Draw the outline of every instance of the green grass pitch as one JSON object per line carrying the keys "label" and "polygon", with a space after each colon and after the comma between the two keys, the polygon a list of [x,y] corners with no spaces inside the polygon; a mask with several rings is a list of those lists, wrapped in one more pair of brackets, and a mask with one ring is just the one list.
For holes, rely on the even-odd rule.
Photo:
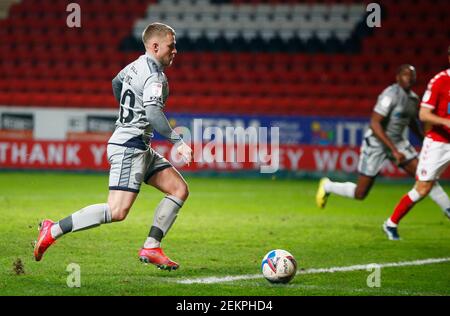
{"label": "green grass pitch", "polygon": [[[36,239],[38,221],[45,218],[58,220],[87,205],[105,202],[107,195],[107,175],[0,172],[0,295],[174,295],[178,296],[201,295],[252,295],[286,296],[309,295],[450,295],[450,262],[414,266],[381,268],[381,287],[368,287],[367,280],[371,272],[365,270],[357,271],[298,275],[288,285],[272,285],[262,278],[211,284],[180,284],[175,282],[186,279],[260,274],[260,261],[268,250],[279,248],[289,250],[296,258],[301,269],[340,267],[360,264],[397,262],[450,257],[450,222],[436,205],[428,198],[411,211],[401,224],[399,231],[403,239],[399,242],[388,241],[381,230],[381,226],[401,196],[409,190],[413,180],[406,183],[377,183],[368,198],[362,202],[332,196],[325,210],[316,209],[314,199],[317,182],[296,180],[203,178],[188,177],[191,195],[163,244],[166,253],[181,264],[180,269],[170,273],[139,262],[137,253],[146,237],[153,218],[154,209],[163,195],[150,187],[144,185],[136,203],[125,221],[65,236],[49,249],[41,262],[34,262],[32,255],[32,242]],[[66,283],[69,273],[66,269],[71,262],[80,265],[81,288],[69,288]],[[13,267],[18,258],[22,261],[24,273],[18,275]],[[443,184],[448,193],[450,186]]]}

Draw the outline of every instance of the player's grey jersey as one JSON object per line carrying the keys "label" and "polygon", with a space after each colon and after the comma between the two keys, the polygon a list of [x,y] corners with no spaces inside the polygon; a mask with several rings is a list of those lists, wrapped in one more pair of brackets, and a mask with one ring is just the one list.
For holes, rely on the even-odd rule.
{"label": "player's grey jersey", "polygon": [[150,140],[153,135],[153,128],[146,115],[146,107],[151,106],[157,106],[163,108],[169,93],[168,83],[167,78],[163,71],[163,67],[153,58],[148,54],[144,54],[121,70],[113,81],[113,86],[114,94],[119,102],[120,106],[119,116],[116,122],[116,129],[108,143],[117,144],[123,144],[138,147],[147,147]]}
{"label": "player's grey jersey", "polygon": [[[373,111],[385,117],[384,118],[381,123],[386,134],[395,144],[405,139],[406,130],[412,120],[416,118],[418,114],[418,110],[419,98],[413,91],[407,92],[397,84],[393,84],[385,89],[379,96]],[[366,131],[365,137],[369,138],[369,143],[372,145],[382,146],[383,144],[374,134],[371,128]]]}

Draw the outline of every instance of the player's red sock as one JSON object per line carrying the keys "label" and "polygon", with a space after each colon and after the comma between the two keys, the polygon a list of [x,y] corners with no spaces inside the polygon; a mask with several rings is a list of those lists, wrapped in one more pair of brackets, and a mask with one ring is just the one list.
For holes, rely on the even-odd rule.
{"label": "player's red sock", "polygon": [[390,218],[393,223],[398,224],[401,219],[405,216],[415,203],[410,198],[407,194],[402,197],[402,198],[396,207],[394,211],[394,212]]}
{"label": "player's red sock", "polygon": [[405,194],[395,208],[394,212],[390,218],[390,219],[394,224],[398,224],[403,217],[408,213],[415,204],[421,198],[418,192],[414,189],[407,194],[406,195]]}

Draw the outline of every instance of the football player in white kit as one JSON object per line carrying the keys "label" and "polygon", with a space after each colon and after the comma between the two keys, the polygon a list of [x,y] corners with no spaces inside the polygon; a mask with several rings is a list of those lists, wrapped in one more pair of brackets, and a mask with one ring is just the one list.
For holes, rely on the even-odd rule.
{"label": "football player in white kit", "polygon": [[[316,203],[320,208],[324,208],[330,193],[358,200],[362,200],[366,198],[385,160],[389,159],[393,161],[411,176],[415,175],[418,163],[417,152],[405,136],[405,132],[408,127],[420,137],[423,138],[423,134],[417,123],[419,98],[411,89],[416,79],[416,72],[414,67],[408,64],[399,66],[396,77],[396,83],[386,88],[378,98],[371,117],[370,127],[367,131],[362,144],[358,168],[359,173],[357,183],[348,182],[342,183],[334,182],[327,178],[321,178],[316,196]],[[444,211],[450,207],[450,201],[447,195],[440,185],[436,183],[431,192],[430,196],[440,207]]]}
{"label": "football player in white kit", "polygon": [[36,261],[40,261],[45,251],[58,238],[67,233],[87,229],[107,223],[124,220],[129,212],[139,192],[143,182],[156,188],[165,194],[155,211],[153,223],[148,236],[138,254],[140,261],[155,264],[159,269],[174,270],[180,266],[166,256],[161,247],[161,240],[167,233],[174,222],[189,193],[187,184],[178,171],[163,157],[150,147],[153,129],[173,143],[186,163],[192,160],[192,150],[170,126],[163,110],[169,91],[167,78],[163,71],[165,67],[171,66],[176,54],[176,33],[170,26],[160,23],[152,23],[144,31],[142,37],[146,53],[125,67],[113,80],[113,94],[121,106],[115,130],[108,142],[107,152],[110,165],[109,184],[109,194],[107,202],[88,206],[57,222],[47,220],[41,221],[39,234],[34,253]]}

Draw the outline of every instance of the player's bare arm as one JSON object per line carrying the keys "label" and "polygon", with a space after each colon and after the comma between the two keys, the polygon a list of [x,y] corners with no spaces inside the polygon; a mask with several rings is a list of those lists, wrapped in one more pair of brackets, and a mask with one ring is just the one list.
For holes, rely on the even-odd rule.
{"label": "player's bare arm", "polygon": [[450,128],[450,120],[437,115],[433,113],[433,109],[424,107],[421,107],[419,114],[419,117],[421,121],[434,125],[442,125],[448,127],[446,128]]}
{"label": "player's bare arm", "polygon": [[391,150],[392,154],[396,160],[397,164],[399,164],[406,158],[403,154],[399,152],[391,140],[386,134],[383,128],[382,123],[382,122],[385,117],[379,113],[373,112],[371,118],[370,123],[370,127],[373,131],[375,136],[382,141],[383,144]]}

